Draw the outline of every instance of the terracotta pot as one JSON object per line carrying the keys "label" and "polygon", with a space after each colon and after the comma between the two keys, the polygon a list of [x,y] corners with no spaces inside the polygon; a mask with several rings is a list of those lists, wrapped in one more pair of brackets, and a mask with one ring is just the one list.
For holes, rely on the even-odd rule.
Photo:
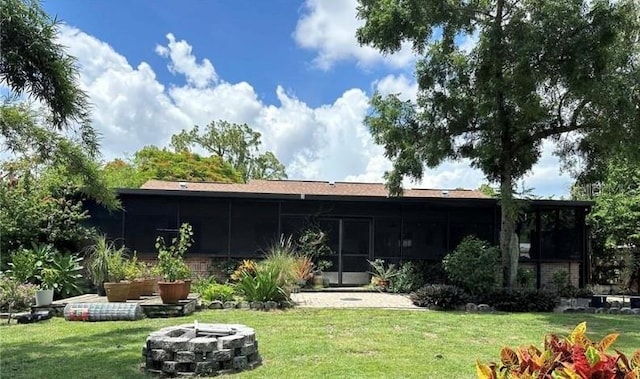
{"label": "terracotta pot", "polygon": [[157,283],[157,279],[150,278],[152,279],[143,279],[143,285],[141,289],[140,295],[143,296],[152,296],[156,290]]}
{"label": "terracotta pot", "polygon": [[183,289],[183,281],[168,282],[164,282],[160,281],[162,282],[158,282],[158,286],[161,299],[164,304],[175,304],[179,302]]}
{"label": "terracotta pot", "polygon": [[183,282],[182,291],[180,296],[180,300],[185,300],[187,299],[190,292],[191,284],[192,280],[190,279],[184,279]]}
{"label": "terracotta pot", "polygon": [[133,281],[132,281],[130,286],[129,293],[127,297],[128,300],[139,300],[144,286],[144,282],[141,280],[137,279]]}
{"label": "terracotta pot", "polygon": [[129,292],[130,286],[130,282],[126,281],[122,281],[118,283],[114,282],[108,282],[104,283],[105,293],[106,291],[108,302],[126,302]]}

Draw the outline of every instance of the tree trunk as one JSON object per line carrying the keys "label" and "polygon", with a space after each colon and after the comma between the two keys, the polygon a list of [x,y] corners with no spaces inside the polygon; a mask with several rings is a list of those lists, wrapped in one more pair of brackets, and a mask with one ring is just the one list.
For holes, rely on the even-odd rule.
{"label": "tree trunk", "polygon": [[517,243],[517,236],[515,235],[517,212],[516,201],[513,196],[513,180],[510,174],[502,176],[501,185],[501,201],[500,199],[501,215],[500,248],[502,255],[502,266],[503,270],[504,286],[511,288],[515,287],[519,257],[519,246]]}

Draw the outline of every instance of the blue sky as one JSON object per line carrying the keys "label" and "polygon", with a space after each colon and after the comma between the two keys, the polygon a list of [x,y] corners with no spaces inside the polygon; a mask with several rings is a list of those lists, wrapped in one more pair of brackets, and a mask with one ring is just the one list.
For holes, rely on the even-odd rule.
{"label": "blue sky", "polygon": [[[368,101],[373,92],[400,93],[407,99],[414,99],[417,87],[412,75],[416,57],[407,46],[393,56],[382,56],[372,48],[358,46],[354,33],[361,22],[355,18],[356,0],[182,1],[120,0],[102,1],[48,0],[43,3],[45,10],[64,22],[58,38],[78,60],[81,84],[92,99],[94,126],[103,135],[102,146],[105,160],[129,155],[145,145],[166,146],[171,135],[183,129],[221,119],[247,124],[262,133],[263,147],[274,152],[285,165],[291,179],[381,182],[384,171],[391,167],[381,147],[374,143],[362,120],[369,110]],[[407,182],[408,187],[451,188],[477,188],[484,180],[482,173],[470,168],[468,162],[448,162],[435,169],[426,171],[420,183]],[[558,161],[551,155],[552,145],[547,143],[540,163],[526,179],[525,186],[535,188],[535,193],[544,196],[567,194],[571,178],[558,172]],[[459,43],[472,48],[475,39],[462,37]]]}

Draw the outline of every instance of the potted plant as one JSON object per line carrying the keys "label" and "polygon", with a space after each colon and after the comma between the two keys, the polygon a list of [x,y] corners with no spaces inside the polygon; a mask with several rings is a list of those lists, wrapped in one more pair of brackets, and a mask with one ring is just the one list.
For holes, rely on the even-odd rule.
{"label": "potted plant", "polygon": [[382,290],[386,290],[389,288],[391,280],[399,274],[396,268],[395,264],[386,265],[384,260],[378,258],[373,261],[367,260],[372,270],[367,272],[372,275],[372,283],[378,288]]}
{"label": "potted plant", "polygon": [[124,260],[124,269],[125,279],[130,282],[129,293],[127,299],[130,300],[139,300],[141,295],[144,288],[144,283],[141,278],[142,272],[140,264],[135,253],[131,258]]}
{"label": "potted plant", "polygon": [[157,282],[162,301],[166,304],[173,304],[178,303],[184,291],[184,280],[179,280],[184,278],[186,271],[188,274],[188,268],[185,270],[186,265],[183,260],[184,253],[186,252],[193,242],[192,237],[193,233],[192,228],[188,223],[183,223],[179,230],[178,237],[172,239],[171,244],[167,246],[163,237],[157,236],[155,246],[158,251],[158,270],[165,280]]}
{"label": "potted plant", "polygon": [[191,275],[191,270],[185,262],[181,260],[177,268],[177,278],[183,283],[180,298],[180,300],[186,300],[190,292],[192,280]]}
{"label": "potted plant", "polygon": [[54,290],[57,283],[57,273],[55,269],[51,268],[43,268],[41,274],[41,282],[40,287],[36,292],[35,296],[36,302],[36,307],[49,306],[53,302]]}
{"label": "potted plant", "polygon": [[108,273],[107,280],[104,284],[104,286],[107,296],[109,302],[126,302],[130,288],[130,282],[124,280],[126,276],[126,263],[123,254],[123,249],[112,250],[109,256],[108,264],[109,268]]}
{"label": "potted plant", "polygon": [[323,271],[331,267],[333,263],[327,260],[319,260],[314,271],[313,272],[313,283],[314,287],[323,287],[325,284],[323,275]]}
{"label": "potted plant", "polygon": [[108,278],[109,274],[109,264],[110,256],[115,249],[113,242],[108,241],[105,235],[98,237],[95,241],[95,243],[87,248],[88,252],[87,259],[87,269],[93,283],[96,287],[99,296],[105,296],[104,283]]}
{"label": "potted plant", "polygon": [[157,290],[157,283],[158,281],[154,272],[156,268],[147,262],[139,262],[140,276],[143,282],[143,285],[140,291],[140,296],[152,296]]}

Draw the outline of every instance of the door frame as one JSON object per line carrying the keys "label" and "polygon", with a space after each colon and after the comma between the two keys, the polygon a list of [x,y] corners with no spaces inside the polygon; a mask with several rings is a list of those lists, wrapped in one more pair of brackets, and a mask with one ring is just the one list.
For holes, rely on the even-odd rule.
{"label": "door frame", "polygon": [[[344,281],[343,274],[344,276],[343,251],[344,229],[344,221],[359,221],[366,222],[368,227],[368,235],[367,252],[365,260],[372,259],[373,253],[373,241],[374,225],[373,218],[369,217],[339,216],[333,217],[324,217],[319,219],[319,221],[326,221],[333,222],[338,221],[338,251],[336,252],[338,264],[337,271],[324,271],[327,273],[335,274],[337,277],[337,281],[330,284],[343,285]],[[358,284],[367,284],[363,282]],[[357,283],[349,283],[353,285]]]}

